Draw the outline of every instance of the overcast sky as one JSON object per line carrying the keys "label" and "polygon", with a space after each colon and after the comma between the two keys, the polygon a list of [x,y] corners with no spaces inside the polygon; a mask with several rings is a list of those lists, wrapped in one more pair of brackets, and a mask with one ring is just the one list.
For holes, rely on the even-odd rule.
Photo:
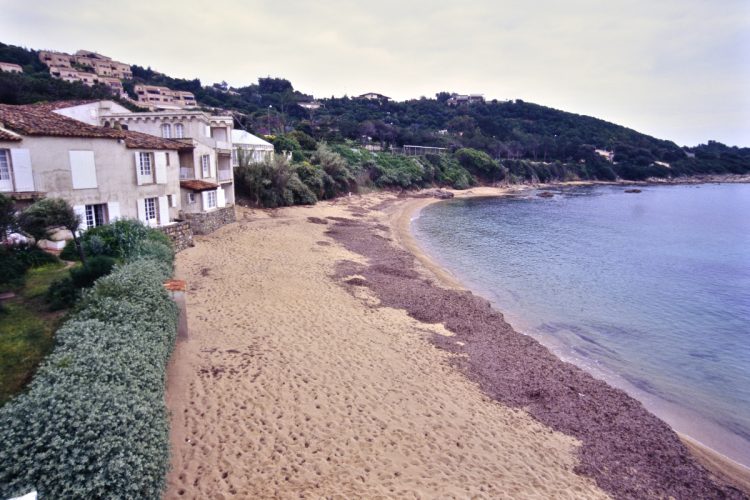
{"label": "overcast sky", "polygon": [[599,117],[687,146],[713,139],[733,145],[750,146],[750,0],[482,0],[463,2],[438,0],[360,1],[211,0],[202,2],[163,0],[112,2],[97,0],[0,0],[0,41],[37,49],[95,50],[123,62],[147,66],[175,77],[200,78],[205,85],[224,80],[236,87],[253,83],[261,76],[278,76],[291,80],[296,89],[319,97],[354,95],[374,90],[400,100],[447,91],[484,94],[488,99],[521,99],[569,111]]}

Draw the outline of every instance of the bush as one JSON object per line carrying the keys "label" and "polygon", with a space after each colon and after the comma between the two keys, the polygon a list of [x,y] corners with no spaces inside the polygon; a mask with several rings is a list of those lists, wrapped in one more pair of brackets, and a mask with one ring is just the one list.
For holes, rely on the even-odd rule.
{"label": "bush", "polygon": [[54,264],[59,262],[59,260],[56,256],[45,251],[33,244],[27,243],[12,245],[10,248],[16,258],[20,261],[28,268],[33,268],[48,264]]}
{"label": "bush", "polygon": [[85,295],[78,310],[56,333],[56,347],[39,369],[27,392],[8,402],[0,412],[0,497],[7,498],[36,489],[42,498],[159,498],[164,488],[169,456],[168,416],[164,401],[166,366],[176,337],[177,309],[161,285],[169,275],[167,268],[149,257],[117,267],[113,273],[98,280],[90,292]]}
{"label": "bush", "polygon": [[455,154],[456,158],[461,165],[472,174],[487,180],[496,181],[504,179],[505,175],[505,170],[485,152],[469,148],[458,149]]}
{"label": "bush", "polygon": [[100,226],[87,230],[82,237],[84,248],[86,255],[104,255],[116,258],[128,258],[142,241],[146,240],[159,242],[171,248],[171,241],[164,233],[146,226],[140,221],[132,219],[119,219],[112,223]]}
{"label": "bush", "polygon": [[110,273],[115,264],[115,260],[107,256],[102,255],[88,258],[86,264],[80,267],[71,269],[70,273],[73,284],[77,288],[88,288],[92,286],[97,279]]}
{"label": "bush", "polygon": [[68,240],[60,254],[60,259],[67,261],[79,261],[80,257],[74,241],[72,240]]}
{"label": "bush", "polygon": [[131,260],[151,260],[156,261],[160,265],[165,267],[167,274],[171,274],[174,264],[174,252],[171,246],[166,245],[162,242],[154,240],[146,240],[141,242],[135,247],[131,256]]}
{"label": "bush", "polygon": [[25,274],[29,266],[28,266],[21,260],[7,247],[0,246],[0,285],[20,286],[23,284]]}
{"label": "bush", "polygon": [[51,311],[54,311],[71,308],[80,297],[80,290],[75,286],[71,277],[67,277],[53,281],[46,292],[45,299]]}

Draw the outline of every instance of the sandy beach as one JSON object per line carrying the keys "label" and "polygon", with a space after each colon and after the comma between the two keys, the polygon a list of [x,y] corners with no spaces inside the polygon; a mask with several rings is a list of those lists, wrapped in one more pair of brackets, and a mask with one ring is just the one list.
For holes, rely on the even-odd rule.
{"label": "sandy beach", "polygon": [[[705,470],[670,429],[623,393],[558,360],[536,342],[517,333],[483,299],[474,296],[422,254],[409,233],[410,216],[433,198],[397,198],[394,194],[379,193],[272,211],[237,208],[238,221],[196,241],[196,246],[178,254],[176,276],[187,281],[189,338],[177,344],[169,370],[168,404],[172,415],[172,464],[166,498],[469,498],[587,498],[660,496],[745,498],[744,494]],[[468,195],[497,195],[500,191],[482,187]]]}

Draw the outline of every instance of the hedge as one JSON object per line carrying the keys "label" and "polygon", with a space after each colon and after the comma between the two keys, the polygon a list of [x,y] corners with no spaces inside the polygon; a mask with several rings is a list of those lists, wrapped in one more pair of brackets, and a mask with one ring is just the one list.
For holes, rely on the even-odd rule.
{"label": "hedge", "polygon": [[86,292],[75,313],[57,332],[55,348],[39,369],[28,390],[0,409],[0,498],[14,497],[36,489],[41,498],[159,498],[163,492],[169,461],[168,415],[164,399],[166,366],[175,341],[178,311],[161,284],[172,274],[171,262],[159,261],[170,249],[152,241],[134,253],[130,262],[117,266],[111,274],[100,279]]}

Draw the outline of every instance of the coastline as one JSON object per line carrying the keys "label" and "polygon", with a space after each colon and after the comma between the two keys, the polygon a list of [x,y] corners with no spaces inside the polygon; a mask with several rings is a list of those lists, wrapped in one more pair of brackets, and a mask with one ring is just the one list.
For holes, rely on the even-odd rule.
{"label": "coastline", "polygon": [[[527,380],[534,385],[545,377],[571,377],[564,363],[506,325],[486,301],[470,295],[456,278],[422,254],[408,227],[413,211],[437,200],[429,198],[401,198],[391,193],[375,193],[319,203],[315,206],[265,210],[237,209],[238,221],[208,236],[196,237],[196,246],[177,255],[177,277],[188,281],[189,338],[177,344],[168,375],[168,405],[171,413],[172,466],[165,498],[286,497],[299,494],[398,497],[408,496],[601,498],[611,496],[659,496],[664,491],[654,478],[664,480],[675,498],[725,496],[731,498],[748,498],[740,491],[714,482],[679,445],[639,447],[617,469],[639,466],[647,453],[665,464],[630,480],[612,468],[612,454],[631,445],[620,439],[598,447],[534,413],[540,408],[511,398],[525,394],[497,391],[477,377],[477,354],[482,352],[462,329],[489,320],[513,343],[527,350],[543,376]],[[614,410],[643,412],[638,403],[603,383],[586,380],[584,404],[567,409],[584,427],[605,393],[615,392]],[[407,300],[426,306],[442,297],[457,313],[456,320],[439,320],[398,301]],[[633,429],[655,437],[674,434],[659,420],[638,413],[646,423]],[[520,189],[476,188],[462,195],[495,196]],[[561,393],[538,384],[537,401],[555,401]],[[386,289],[409,282],[400,299]],[[596,461],[586,460],[584,450],[595,450]],[[693,496],[680,490],[686,483]]]}
{"label": "coastline", "polygon": [[[412,222],[419,216],[419,212],[428,206],[445,200],[433,198],[417,198],[400,203],[390,214],[395,241],[413,255],[422,267],[438,279],[442,286],[460,290],[471,291],[459,278],[436,262],[420,245],[412,231]],[[736,461],[694,438],[675,429],[676,433],[698,461],[713,474],[745,491],[750,493],[750,468]],[[750,182],[750,176],[715,176],[711,180],[699,179],[683,182],[616,182],[612,183],[602,182],[583,182],[544,184],[526,186],[519,189],[515,187],[483,187],[460,191],[450,190],[456,199],[509,196],[525,191],[551,189],[578,186],[609,185],[636,185],[699,184],[707,182],[715,182],[746,183]],[[611,385],[612,381],[601,372],[594,372],[593,376],[602,378]],[[559,359],[559,353],[552,351]]]}

